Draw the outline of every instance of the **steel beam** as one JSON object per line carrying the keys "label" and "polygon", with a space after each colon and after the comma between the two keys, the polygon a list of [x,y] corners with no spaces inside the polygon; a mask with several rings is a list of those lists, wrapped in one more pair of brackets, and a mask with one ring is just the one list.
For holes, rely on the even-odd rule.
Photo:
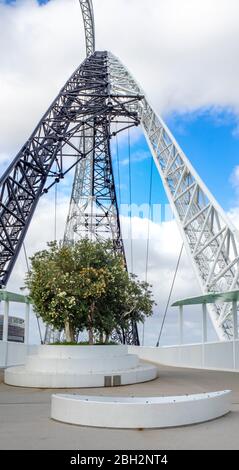
{"label": "steel beam", "polygon": [[[98,170],[95,177],[100,179],[101,156],[107,154],[108,173],[110,173],[110,166],[109,139],[111,138],[110,123],[114,121],[125,119],[131,126],[139,123],[136,110],[129,111],[132,107],[132,103],[139,100],[139,97],[112,95],[110,89],[108,71],[108,60],[106,52],[95,52],[92,56],[88,57],[70,78],[48,110],[28,140],[0,179],[0,285],[6,285],[18,255],[31,220],[40,197],[63,178],[80,160],[85,159],[94,152]],[[86,144],[83,149],[79,144],[91,132],[96,133],[94,143],[90,138],[90,145]],[[99,198],[102,210],[107,210],[102,201],[106,194],[102,186]],[[108,185],[108,192],[113,192],[110,181]],[[118,237],[115,243],[120,243],[120,236],[118,230]],[[115,194],[112,198],[116,209]]]}
{"label": "steel beam", "polygon": [[82,12],[83,19],[84,23],[85,36],[86,44],[86,55],[88,56],[92,55],[95,51],[95,34],[94,15],[92,1],[93,0],[79,0]]}
{"label": "steel beam", "polygon": [[[203,293],[229,291],[239,288],[239,262],[238,243],[239,239],[238,232],[201,179],[163,121],[155,112],[145,97],[141,102],[137,103],[142,128],[162,181],[180,231],[188,256],[193,268],[200,287]],[[110,61],[110,70],[112,89],[116,92],[126,93],[144,94],[142,90],[129,72],[115,56],[109,53]],[[223,306],[219,304],[211,304],[208,308],[213,324],[220,340],[231,339],[233,335],[232,309],[228,306]]]}

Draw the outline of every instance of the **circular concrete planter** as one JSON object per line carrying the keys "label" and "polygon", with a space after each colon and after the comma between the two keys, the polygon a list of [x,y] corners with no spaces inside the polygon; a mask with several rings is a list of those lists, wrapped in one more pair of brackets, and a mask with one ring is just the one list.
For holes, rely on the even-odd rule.
{"label": "circular concrete planter", "polygon": [[128,345],[72,345],[40,345],[38,348],[38,355],[42,357],[46,357],[63,358],[85,358],[101,356],[108,356],[109,354],[112,356],[119,356],[128,355]]}
{"label": "circular concrete planter", "polygon": [[133,354],[128,354],[128,347],[123,345],[93,346],[78,346],[44,345],[38,347],[37,353],[32,355],[28,355],[25,366],[11,367],[5,370],[5,383],[11,385],[29,387],[56,388],[93,387],[99,387],[117,385],[122,385],[147,381],[156,378],[157,374],[157,370],[155,366],[144,364],[140,364],[138,356]]}
{"label": "circular concrete planter", "polygon": [[87,426],[111,428],[163,428],[193,424],[210,420],[224,415],[229,412],[231,408],[230,399],[231,392],[227,390],[216,392],[182,396],[160,397],[137,397],[81,396],[76,394],[63,395],[57,394],[52,396],[51,411],[51,417],[56,420],[66,423]]}

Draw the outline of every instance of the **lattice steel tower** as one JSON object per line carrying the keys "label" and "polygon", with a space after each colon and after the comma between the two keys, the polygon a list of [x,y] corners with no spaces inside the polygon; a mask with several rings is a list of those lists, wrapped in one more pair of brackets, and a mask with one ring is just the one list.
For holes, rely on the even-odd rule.
{"label": "lattice steel tower", "polygon": [[[87,58],[67,82],[38,125],[0,180],[0,282],[2,286],[6,285],[23,242],[24,238],[40,196],[61,180],[72,167],[76,166],[70,207],[64,239],[69,242],[79,236],[87,236],[93,238],[112,238],[116,250],[124,254],[112,166],[110,140],[114,137],[115,123],[120,122],[120,129],[140,124],[144,133],[173,211],[189,258],[200,286],[203,293],[229,291],[239,288],[239,270],[238,233],[196,172],[161,118],[153,111],[144,94],[128,71],[117,58],[107,51],[96,52],[93,9],[91,0],[80,0],[85,27]],[[232,316],[230,308],[217,304],[212,304],[207,307],[219,338],[223,340],[232,338]],[[130,342],[138,343],[137,329],[134,324]],[[66,168],[66,157],[70,155],[75,156],[74,165]]]}

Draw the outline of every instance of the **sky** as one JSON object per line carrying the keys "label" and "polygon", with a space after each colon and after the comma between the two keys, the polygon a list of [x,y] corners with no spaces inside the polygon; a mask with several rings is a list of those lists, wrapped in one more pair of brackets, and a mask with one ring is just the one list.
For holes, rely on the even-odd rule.
{"label": "sky", "polygon": [[[238,57],[239,31],[238,27],[239,5],[237,0],[113,0],[94,0],[96,31],[96,46],[98,50],[110,50],[126,65],[143,89],[154,108],[163,118],[197,171],[220,204],[239,228],[239,64]],[[33,0],[0,1],[0,137],[0,174],[8,166],[66,80],[84,58],[85,51],[83,27],[78,0],[50,0],[46,3]],[[141,214],[139,209],[149,202],[149,179],[151,164],[151,156],[142,134],[138,130],[131,133],[132,197],[135,208],[133,220],[133,268],[141,279],[145,279],[147,233],[150,233],[148,280],[152,283],[157,305],[152,319],[145,323],[145,344],[155,345],[181,245],[181,241],[175,222],[171,218],[166,197],[157,170],[153,167],[152,204],[155,209],[153,220],[148,221],[148,210]],[[54,194],[51,193],[40,202],[27,236],[26,244],[29,255],[42,248],[54,235]],[[189,262],[184,253],[171,300],[200,293]],[[57,227],[58,237],[62,237],[69,201],[72,179],[72,173],[58,189]],[[128,204],[129,198],[128,149],[123,135],[119,143],[120,175],[121,186],[120,194],[123,204]],[[201,339],[200,312],[196,311],[194,316],[189,310],[186,315],[185,341],[193,342]],[[178,341],[177,312],[170,307],[162,338],[162,344],[173,344]],[[11,290],[18,290],[24,283],[25,263],[21,252],[8,286]],[[123,233],[127,234],[129,220],[123,206],[121,210]],[[35,323],[32,319],[31,337],[36,340]],[[130,260],[130,242],[126,239],[126,251]],[[116,159],[114,143],[112,151],[115,165]],[[216,338],[210,327],[210,339]],[[117,191],[119,196],[119,188],[116,174]],[[39,234],[39,226],[44,228]]]}

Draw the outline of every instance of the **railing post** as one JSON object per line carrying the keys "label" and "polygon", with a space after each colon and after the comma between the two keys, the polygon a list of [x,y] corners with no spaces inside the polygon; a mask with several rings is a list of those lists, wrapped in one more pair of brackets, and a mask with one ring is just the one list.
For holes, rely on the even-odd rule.
{"label": "railing post", "polygon": [[238,323],[237,306],[237,301],[233,301],[233,336],[234,340],[238,339]]}
{"label": "railing post", "polygon": [[233,301],[232,305],[233,319],[233,365],[235,370],[237,365],[236,362],[236,344],[235,342],[238,338],[238,322],[237,305],[237,301]]}
{"label": "railing post", "polygon": [[202,310],[203,314],[202,319],[202,342],[205,343],[207,342],[207,309],[206,304],[202,304]]}
{"label": "railing post", "polygon": [[3,330],[2,341],[6,343],[5,356],[5,366],[9,365],[8,364],[8,332],[9,314],[9,300],[5,299],[4,302],[4,311],[3,326]]}
{"label": "railing post", "polygon": [[24,338],[24,342],[27,346],[29,343],[29,325],[30,309],[30,305],[28,301],[25,305],[25,323]]}
{"label": "railing post", "polygon": [[180,305],[179,308],[179,344],[182,345],[183,343],[183,305]]}
{"label": "railing post", "polygon": [[9,311],[9,302],[8,300],[4,300],[4,312],[3,327],[3,331],[2,340],[7,342],[8,340],[8,329]]}
{"label": "railing post", "polygon": [[207,308],[205,303],[203,303],[202,306],[202,366],[205,367],[205,344],[207,341]]}

